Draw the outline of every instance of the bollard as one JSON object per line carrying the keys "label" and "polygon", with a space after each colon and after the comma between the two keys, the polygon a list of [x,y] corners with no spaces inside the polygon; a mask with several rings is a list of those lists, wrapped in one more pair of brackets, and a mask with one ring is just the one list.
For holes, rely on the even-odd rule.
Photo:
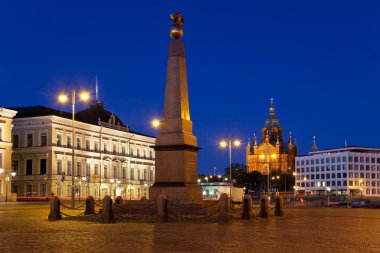
{"label": "bollard", "polygon": [[282,216],[284,215],[284,211],[283,198],[281,196],[277,196],[275,202],[275,206],[274,215],[277,216]]}
{"label": "bollard", "polygon": [[62,216],[60,212],[60,201],[58,197],[54,196],[53,196],[50,201],[50,212],[48,216],[48,220],[51,221],[59,220],[62,219]]}
{"label": "bollard", "polygon": [[252,212],[252,199],[250,195],[245,195],[243,199],[242,215],[242,219],[249,220],[250,220]]}
{"label": "bollard", "polygon": [[157,203],[157,221],[160,222],[168,222],[168,214],[167,203],[167,199],[165,195],[161,194],[158,198]]}
{"label": "bollard", "polygon": [[124,203],[122,202],[124,202],[122,197],[121,196],[117,196],[115,200],[115,204],[120,205]]}
{"label": "bollard", "polygon": [[109,223],[113,222],[112,204],[112,200],[110,196],[108,195],[107,195],[103,198],[102,205],[102,209],[101,218],[100,218],[102,222]]}
{"label": "bollard", "polygon": [[84,214],[86,215],[90,215],[95,214],[94,205],[94,198],[92,196],[88,196],[86,199],[86,206]]}
{"label": "bollard", "polygon": [[228,196],[226,193],[222,193],[219,199],[219,214],[218,218],[219,222],[228,222],[230,218],[230,201]]}
{"label": "bollard", "polygon": [[261,196],[260,202],[260,206],[259,217],[266,218],[269,216],[269,212],[268,211],[269,207],[268,198],[267,196],[263,196],[262,198]]}

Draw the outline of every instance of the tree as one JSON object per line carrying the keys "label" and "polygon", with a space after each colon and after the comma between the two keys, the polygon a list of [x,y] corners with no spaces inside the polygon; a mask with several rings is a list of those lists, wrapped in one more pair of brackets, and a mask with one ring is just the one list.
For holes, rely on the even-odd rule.
{"label": "tree", "polygon": [[[263,187],[263,177],[260,173],[256,171],[249,173],[247,172],[246,165],[237,163],[235,163],[231,165],[232,178],[236,180],[235,186],[237,187],[246,188],[246,193],[251,192],[258,194],[262,191]],[[225,169],[225,176],[229,178],[229,167]]]}

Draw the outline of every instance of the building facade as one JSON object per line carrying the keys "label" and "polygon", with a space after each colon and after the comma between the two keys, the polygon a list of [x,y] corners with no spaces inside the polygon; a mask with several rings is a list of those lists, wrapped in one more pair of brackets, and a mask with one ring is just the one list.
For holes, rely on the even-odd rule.
{"label": "building facade", "polygon": [[[12,133],[14,150],[12,158],[12,168],[17,174],[14,179],[13,192],[17,193],[18,198],[39,198],[53,194],[63,198],[70,198],[73,188],[77,198],[83,198],[90,195],[99,198],[105,195],[121,196],[127,199],[138,199],[144,196],[148,197],[148,188],[153,184],[155,176],[155,154],[152,147],[156,138],[131,131],[128,126],[123,124],[117,116],[105,110],[103,105],[97,102],[88,109],[76,113],[75,130],[73,136],[71,114],[40,106],[17,108],[20,112],[14,120],[14,127]],[[74,161],[72,158],[72,146],[75,154]],[[72,177],[74,177],[74,187],[72,187]]]}
{"label": "building facade", "polygon": [[258,141],[256,135],[254,135],[253,141],[246,146],[246,160],[248,172],[256,171],[266,175],[271,171],[280,171],[284,173],[290,173],[294,170],[295,158],[297,155],[297,147],[292,138],[291,133],[287,141],[283,141],[283,130],[275,113],[275,109],[273,99],[271,99],[268,118],[266,119],[265,124],[261,131],[262,136],[260,141]]}
{"label": "building facade", "polygon": [[8,201],[12,200],[11,195],[11,184],[12,180],[11,169],[12,144],[12,137],[11,132],[13,127],[12,122],[13,117],[16,115],[16,111],[0,107],[0,201]]}
{"label": "building facade", "polygon": [[304,192],[313,195],[326,195],[330,194],[334,195],[365,196],[380,196],[380,148],[352,147],[348,147],[318,151],[314,141],[312,150],[307,156],[296,157],[296,190]]}

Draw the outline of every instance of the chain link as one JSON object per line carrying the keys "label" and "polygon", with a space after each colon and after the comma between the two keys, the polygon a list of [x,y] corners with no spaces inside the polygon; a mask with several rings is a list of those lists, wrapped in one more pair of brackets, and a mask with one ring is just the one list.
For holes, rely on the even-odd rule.
{"label": "chain link", "polygon": [[219,213],[219,210],[218,210],[215,212],[209,215],[204,217],[192,218],[181,216],[177,214],[173,213],[168,210],[168,214],[173,216],[179,219],[191,221],[193,221],[206,220]]}

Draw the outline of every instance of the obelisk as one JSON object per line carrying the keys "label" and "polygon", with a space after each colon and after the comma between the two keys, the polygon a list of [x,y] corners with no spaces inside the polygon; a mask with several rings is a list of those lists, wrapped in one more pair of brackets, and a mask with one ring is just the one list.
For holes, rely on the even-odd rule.
{"label": "obelisk", "polygon": [[190,118],[186,68],[184,44],[181,38],[183,34],[182,26],[184,19],[180,13],[175,13],[170,16],[174,23],[170,31],[172,39],[169,43],[169,49],[168,54],[164,111],[163,118],[160,123],[160,132],[156,139],[155,148],[156,153],[155,172],[155,183],[150,189],[150,199],[157,199],[159,195],[164,194],[169,200],[183,203],[192,202],[200,202],[202,199],[202,190],[197,184],[197,153],[199,149],[196,138],[192,132],[192,122]]}

